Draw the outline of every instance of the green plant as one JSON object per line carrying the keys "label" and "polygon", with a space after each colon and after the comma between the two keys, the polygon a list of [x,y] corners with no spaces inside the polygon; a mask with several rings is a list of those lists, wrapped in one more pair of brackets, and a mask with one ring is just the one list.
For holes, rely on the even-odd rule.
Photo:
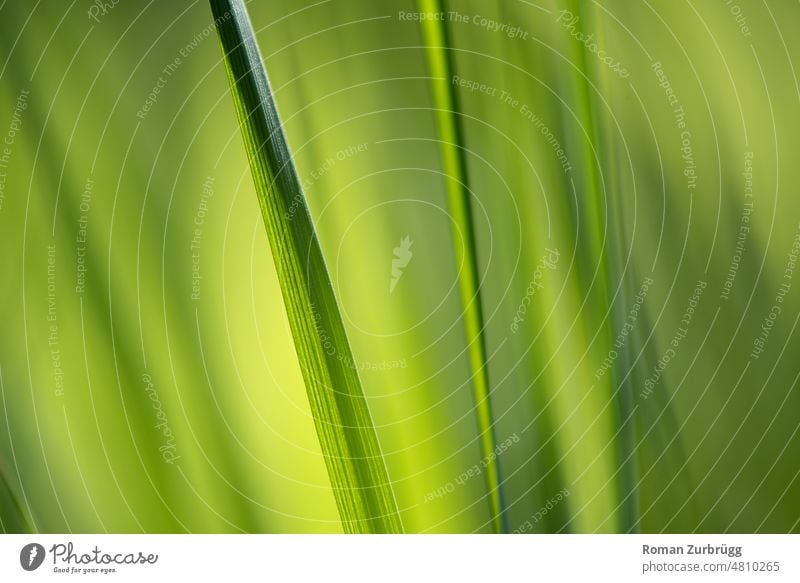
{"label": "green plant", "polygon": [[248,15],[243,0],[211,0],[210,4],[216,20],[230,86],[277,271],[286,308],[315,423],[343,524],[346,532],[402,532],[402,527],[391,485],[352,355],[329,274],[284,133]]}
{"label": "green plant", "polygon": [[[465,143],[458,94],[454,91],[452,80],[455,73],[450,37],[446,21],[435,18],[426,18],[421,24],[426,47],[425,52],[431,76],[434,110],[439,136],[439,147],[450,212],[453,220],[452,235],[456,264],[460,266],[458,283],[463,312],[465,333],[482,458],[487,462],[485,476],[492,523],[495,532],[500,533],[508,530],[504,515],[500,467],[497,456],[493,453],[497,444],[494,427],[484,332],[485,327],[481,300],[476,239]],[[445,0],[418,0],[419,11],[424,14],[443,14],[448,12]]]}

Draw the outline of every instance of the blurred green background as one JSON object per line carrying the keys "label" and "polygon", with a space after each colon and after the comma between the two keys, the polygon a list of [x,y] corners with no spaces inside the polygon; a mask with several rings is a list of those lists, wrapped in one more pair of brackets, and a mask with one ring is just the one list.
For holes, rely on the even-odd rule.
{"label": "blurred green background", "polygon": [[[795,330],[800,313],[800,275],[794,272],[800,242],[800,85],[797,78],[799,5],[791,0],[733,2],[452,0],[447,12],[473,197],[496,439],[509,444],[498,456],[508,526],[519,532],[789,532],[800,526],[800,401]],[[341,532],[338,515],[310,414],[208,6],[203,2],[94,2],[0,3],[0,134],[0,323],[0,474],[0,521],[5,532]],[[250,1],[248,6],[344,315],[406,532],[491,532],[463,327],[429,79],[414,1]],[[393,251],[408,236],[412,258],[391,288]]]}

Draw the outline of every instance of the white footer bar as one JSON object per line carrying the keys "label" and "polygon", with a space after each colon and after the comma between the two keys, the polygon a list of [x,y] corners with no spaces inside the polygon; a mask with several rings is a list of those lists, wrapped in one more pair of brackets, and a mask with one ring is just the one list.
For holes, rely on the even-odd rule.
{"label": "white footer bar", "polygon": [[188,580],[265,581],[419,583],[434,581],[476,582],[519,581],[593,581],[625,582],[629,581],[800,582],[800,535],[412,535],[390,536],[271,535],[0,535],[0,582],[63,580],[124,582]]}

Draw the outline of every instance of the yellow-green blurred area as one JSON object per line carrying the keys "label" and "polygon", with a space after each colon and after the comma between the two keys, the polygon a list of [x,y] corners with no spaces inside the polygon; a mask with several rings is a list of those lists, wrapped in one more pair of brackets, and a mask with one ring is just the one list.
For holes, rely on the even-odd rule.
{"label": "yellow-green blurred area", "polygon": [[[800,45],[796,33],[800,5],[792,1],[640,1],[451,0],[442,14],[450,33],[452,55],[475,222],[494,426],[507,527],[520,532],[786,532],[800,529],[800,392],[795,331],[800,315],[800,164]],[[0,521],[5,532],[342,532],[339,517],[317,439],[208,6],[197,2],[85,2],[0,2],[0,381]],[[247,4],[341,308],[406,532],[490,532],[491,520],[457,284],[458,274],[418,10],[413,0],[252,1]],[[393,273],[404,238],[412,256]]]}

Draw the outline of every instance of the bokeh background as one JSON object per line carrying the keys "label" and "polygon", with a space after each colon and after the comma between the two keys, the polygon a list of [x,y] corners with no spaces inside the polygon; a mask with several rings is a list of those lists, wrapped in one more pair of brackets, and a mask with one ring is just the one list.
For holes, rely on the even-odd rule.
{"label": "bokeh background", "polygon": [[[800,397],[796,329],[800,312],[800,273],[794,273],[800,242],[800,87],[798,75],[800,5],[793,0],[671,1],[452,0],[447,7],[472,193],[496,437],[508,446],[498,455],[508,528],[520,532],[790,532],[800,526]],[[206,2],[0,2],[0,330],[0,522],[7,532],[341,532],[341,526],[310,413],[209,10]],[[491,528],[456,279],[456,266],[423,43],[414,1],[250,1],[248,6],[344,315],[406,532],[490,532]],[[392,289],[393,250],[408,236],[413,255]]]}

